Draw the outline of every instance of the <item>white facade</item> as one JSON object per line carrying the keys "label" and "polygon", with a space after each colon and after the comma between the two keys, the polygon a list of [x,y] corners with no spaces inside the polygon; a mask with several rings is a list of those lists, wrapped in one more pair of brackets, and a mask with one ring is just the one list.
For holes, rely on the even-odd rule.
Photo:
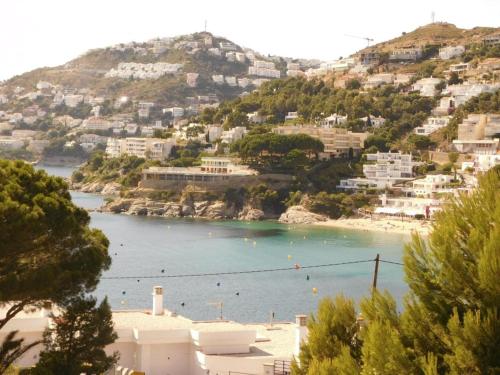
{"label": "white facade", "polygon": [[177,74],[184,64],[172,64],[164,62],[144,64],[131,62],[127,63],[123,62],[118,64],[117,68],[111,69],[106,73],[106,77],[119,78],[154,79],[160,78],[161,76],[169,74]]}
{"label": "white facade", "polygon": [[[153,309],[149,311],[139,310],[113,311],[112,318],[118,338],[114,343],[106,347],[106,353],[119,352],[120,358],[114,370],[126,375],[135,371],[151,375],[195,375],[241,373],[263,375],[274,374],[274,360],[291,361],[298,343],[307,339],[306,320],[300,325],[292,323],[276,323],[271,326],[264,324],[241,324],[228,320],[212,321],[193,321],[164,309],[163,304],[163,289],[156,285],[153,297]],[[7,332],[18,330],[18,335],[28,343],[41,339],[44,330],[51,324],[50,311],[35,309],[31,311],[21,312],[0,331],[2,341]],[[36,364],[42,346],[38,344],[17,361],[16,365],[26,367]],[[61,313],[54,309],[55,316]],[[7,311],[3,307],[2,314]]]}
{"label": "white facade", "polygon": [[82,128],[86,129],[87,130],[97,130],[106,131],[112,128],[112,123],[109,121],[105,119],[98,117],[94,117],[86,119],[82,123]]}
{"label": "white facade", "polygon": [[380,196],[381,205],[375,208],[375,213],[393,215],[399,215],[414,216],[421,215],[427,218],[429,218],[437,211],[441,210],[443,201],[430,198],[400,197],[388,197],[385,193]]}
{"label": "white facade", "polygon": [[448,125],[450,118],[450,116],[443,116],[441,117],[429,117],[423,125],[414,129],[415,134],[426,136],[428,136],[434,132]]}
{"label": "white facade", "polygon": [[244,127],[236,127],[227,131],[223,131],[221,137],[222,143],[230,144],[235,142],[243,138],[247,132],[246,128]]}
{"label": "white facade", "polygon": [[334,126],[345,124],[347,121],[347,115],[340,115],[336,113],[333,114],[319,121],[319,125],[325,127],[336,127]]}
{"label": "white facade", "polygon": [[461,56],[465,51],[465,47],[461,45],[457,45],[459,46],[451,46],[443,47],[439,49],[439,57],[444,60],[448,60],[457,57]]}
{"label": "white facade", "polygon": [[210,125],[207,130],[209,143],[210,142],[213,142],[221,138],[222,134],[223,134],[223,130],[222,126],[214,125]]}
{"label": "white facade", "polygon": [[356,190],[369,189],[380,189],[391,188],[394,184],[409,180],[413,175],[413,167],[418,163],[412,162],[412,154],[392,153],[382,153],[378,152],[375,154],[366,154],[367,162],[376,162],[373,164],[363,164],[363,172],[366,178],[354,178],[341,180],[337,188],[342,189],[352,189]]}
{"label": "white facade", "polygon": [[83,95],[65,95],[63,101],[64,99],[64,103],[66,106],[74,108],[75,107],[79,104],[82,103],[84,99]]}
{"label": "white facade", "polygon": [[117,139],[109,138],[107,143],[106,152],[110,157],[118,157],[122,155],[129,155],[156,160],[163,160],[167,159],[171,152],[172,148],[175,144],[175,141],[167,139],[147,138],[142,138],[130,137],[132,138]]}
{"label": "white facade", "polygon": [[453,176],[449,175],[426,175],[423,179],[419,179],[412,182],[412,189],[406,189],[406,191],[417,197],[425,197],[429,198],[433,197],[437,194],[444,193],[452,193],[454,189],[451,189],[447,186],[453,181]]}
{"label": "white facade", "polygon": [[437,92],[436,87],[437,83],[438,85],[442,80],[438,78],[428,77],[430,78],[423,78],[417,81],[413,84],[412,89],[414,91],[419,91],[421,96],[425,96],[429,97],[434,96]]}

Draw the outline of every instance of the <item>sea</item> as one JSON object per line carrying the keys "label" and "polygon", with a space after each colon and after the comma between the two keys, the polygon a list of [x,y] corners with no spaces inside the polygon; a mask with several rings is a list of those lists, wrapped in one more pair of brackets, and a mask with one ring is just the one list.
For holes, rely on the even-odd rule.
{"label": "sea", "polygon": [[[151,309],[153,286],[162,286],[164,290],[164,304],[167,309],[194,320],[207,320],[219,318],[222,310],[223,318],[242,322],[292,321],[296,315],[315,313],[320,299],[342,294],[358,302],[361,298],[370,296],[373,280],[375,264],[372,260],[379,254],[380,259],[398,263],[402,262],[403,246],[410,238],[405,235],[300,225],[286,225],[271,221],[256,222],[195,220],[121,215],[107,213],[91,212],[91,226],[104,232],[110,241],[109,252],[112,258],[111,268],[104,272],[97,288],[93,293],[99,298],[107,297],[113,309]],[[387,290],[396,298],[399,307],[408,288],[404,280],[403,267],[399,264],[379,263],[377,286],[379,290]],[[100,207],[103,203],[103,196],[72,191],[73,201],[79,206],[91,209]],[[39,166],[54,176],[69,177],[74,168]]]}

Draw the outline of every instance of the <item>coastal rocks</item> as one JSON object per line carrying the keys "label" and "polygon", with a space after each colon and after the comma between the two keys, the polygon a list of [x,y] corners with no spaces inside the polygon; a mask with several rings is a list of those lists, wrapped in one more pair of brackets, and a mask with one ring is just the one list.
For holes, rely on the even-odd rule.
{"label": "coastal rocks", "polygon": [[281,223],[294,224],[311,224],[319,222],[327,221],[328,217],[308,211],[307,209],[302,206],[292,206],[287,209],[287,211],[280,216],[279,220]]}
{"label": "coastal rocks", "polygon": [[81,186],[79,189],[81,192],[88,193],[101,193],[105,186],[105,184],[101,182],[90,182],[82,185]]}
{"label": "coastal rocks", "polygon": [[119,196],[122,187],[119,183],[113,182],[109,183],[107,183],[102,189],[100,193],[103,195],[110,196]]}
{"label": "coastal rocks", "polygon": [[175,218],[184,216],[183,213],[183,206],[180,204],[174,202],[170,202],[164,205],[164,210],[162,216],[171,218]]}
{"label": "coastal rocks", "polygon": [[116,200],[109,202],[102,210],[107,211],[115,213],[122,213],[128,211],[134,202],[134,199],[116,199]]}
{"label": "coastal rocks", "polygon": [[262,210],[247,206],[239,212],[232,206],[227,206],[225,202],[221,201],[212,201],[186,202],[182,203],[174,202],[165,202],[157,201],[146,198],[118,198],[108,203],[101,209],[106,212],[119,213],[140,216],[158,216],[172,218],[190,217],[197,218],[202,218],[214,220],[231,219],[236,219],[248,221],[261,220],[268,218]]}
{"label": "coastal rocks", "polygon": [[256,221],[261,220],[265,218],[265,214],[262,210],[254,208],[247,206],[245,206],[241,211],[238,216],[238,219],[244,221]]}

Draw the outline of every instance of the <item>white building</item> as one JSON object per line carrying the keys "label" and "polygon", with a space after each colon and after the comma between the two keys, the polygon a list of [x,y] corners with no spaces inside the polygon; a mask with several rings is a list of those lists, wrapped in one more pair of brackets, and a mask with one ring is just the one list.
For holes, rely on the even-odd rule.
{"label": "white building", "polygon": [[275,65],[274,62],[270,62],[259,60],[253,60],[253,66],[250,66],[248,70],[248,75],[250,75],[271,78],[280,78],[281,75],[279,70],[275,69]]}
{"label": "white building", "polygon": [[225,83],[224,76],[225,75],[212,75],[212,78],[213,82],[219,85],[223,85]]}
{"label": "white building", "polygon": [[361,120],[366,124],[376,128],[380,127],[385,124],[386,119],[380,116],[366,116],[359,119]]}
{"label": "white building", "polygon": [[82,122],[82,128],[86,129],[87,130],[94,130],[107,131],[112,128],[112,123],[109,121],[103,118],[97,117],[92,117],[87,119]]}
{"label": "white building", "polygon": [[432,217],[434,213],[442,209],[443,202],[437,199],[429,198],[401,197],[388,197],[385,193],[380,196],[381,205],[375,208],[375,213],[380,214],[394,215],[401,216],[399,215],[411,216],[413,217],[419,215],[428,218]]}
{"label": "white building", "polygon": [[208,137],[209,142],[213,142],[221,138],[222,134],[223,134],[223,130],[222,126],[218,125],[210,125],[207,127],[207,131]]}
{"label": "white building", "polygon": [[413,187],[409,188],[403,190],[412,195],[412,196],[419,197],[432,198],[436,196],[436,194],[444,194],[453,193],[455,189],[451,189],[449,186],[453,179],[453,175],[447,175],[440,174],[436,175],[426,175],[424,178],[415,180],[411,183]]}
{"label": "white building", "polygon": [[415,134],[426,136],[428,136],[434,132],[442,128],[447,126],[450,120],[450,116],[443,116],[439,117],[429,117],[423,125],[414,129]]}
{"label": "white building", "polygon": [[164,75],[178,73],[183,66],[183,64],[172,64],[164,62],[152,63],[147,64],[130,62],[123,62],[118,64],[117,68],[114,68],[108,71],[105,75],[107,77],[116,78],[157,79]]}
{"label": "white building", "polygon": [[480,154],[496,154],[498,149],[500,130],[500,114],[469,114],[458,127],[458,139],[453,140],[453,146],[458,152]]}
{"label": "white building", "polygon": [[437,92],[436,85],[437,85],[442,82],[442,80],[438,78],[430,77],[426,78],[423,78],[417,81],[413,84],[412,89],[414,91],[419,91],[421,96],[431,97],[434,96]]}
{"label": "white building", "polygon": [[460,74],[464,73],[465,72],[470,69],[470,64],[468,63],[456,63],[458,64],[454,64],[450,65],[449,70],[449,72]]}
{"label": "white building", "polygon": [[172,115],[172,117],[177,118],[184,116],[184,108],[180,107],[169,107],[171,108],[167,108],[163,109],[163,113],[171,113]]}
{"label": "white building", "polygon": [[490,155],[475,155],[474,164],[474,170],[482,172],[486,172],[492,168],[497,167],[495,166],[500,165],[500,154],[492,154]]}
{"label": "white building", "polygon": [[318,124],[323,127],[333,127],[344,124],[347,122],[347,115],[340,115],[336,113],[333,114],[319,121]]}
{"label": "white building", "polygon": [[459,46],[451,46],[443,47],[439,49],[439,57],[444,60],[448,60],[457,57],[461,56],[465,51],[465,47],[461,45],[457,45]]}
{"label": "white building", "polygon": [[199,74],[197,73],[187,73],[186,76],[186,82],[189,87],[196,87],[197,85]]}
{"label": "white building", "polygon": [[[118,338],[114,343],[106,347],[106,352],[110,354],[117,351],[121,357],[112,373],[129,374],[138,372],[150,375],[175,375],[240,374],[271,375],[275,374],[275,361],[289,365],[294,355],[297,355],[300,344],[307,339],[307,321],[305,316],[298,315],[295,323],[253,324],[240,324],[229,320],[211,321],[194,321],[166,310],[163,305],[163,288],[156,285],[153,289],[153,303],[152,310],[137,310],[113,311],[112,318]],[[41,339],[44,331],[52,322],[49,309],[34,309],[20,312],[0,332],[0,339],[4,339],[6,333],[15,330],[28,343]],[[24,367],[33,366],[38,360],[42,345],[37,345],[21,357],[15,364]],[[2,308],[1,312],[5,316],[8,306]],[[52,309],[56,316],[61,312],[57,309]]]}
{"label": "white building", "polygon": [[378,152],[375,154],[367,154],[366,158],[368,162],[375,162],[363,164],[363,172],[366,178],[354,178],[341,180],[337,188],[349,190],[370,189],[379,189],[390,188],[398,183],[410,180],[413,175],[413,169],[418,163],[412,161],[412,154],[392,153],[382,153]]}
{"label": "white building", "polygon": [[64,103],[66,106],[74,108],[74,107],[78,106],[78,104],[82,103],[84,99],[84,96],[82,95],[65,95],[63,99]]}
{"label": "white building", "polygon": [[390,52],[389,60],[402,61],[415,61],[422,57],[422,48],[420,47],[404,47],[400,48],[396,48]]}
{"label": "white building", "polygon": [[244,127],[235,127],[227,131],[223,131],[221,137],[221,139],[222,143],[231,144],[243,138],[247,132],[246,128]]}
{"label": "white building", "polygon": [[288,112],[286,116],[285,117],[285,121],[290,120],[294,120],[299,118],[298,112]]}
{"label": "white building", "polygon": [[164,160],[168,158],[175,143],[175,141],[168,139],[146,138],[139,138],[134,137],[130,138],[118,139],[113,138],[109,138],[107,143],[106,152],[110,157],[118,157],[122,155],[129,155],[156,160]]}

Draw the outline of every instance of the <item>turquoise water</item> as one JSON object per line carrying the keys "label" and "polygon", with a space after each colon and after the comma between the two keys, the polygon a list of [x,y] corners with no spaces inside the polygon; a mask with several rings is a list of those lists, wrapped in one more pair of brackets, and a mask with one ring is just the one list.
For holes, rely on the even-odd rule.
{"label": "turquoise water", "polygon": [[[276,320],[292,320],[295,314],[314,312],[320,298],[341,293],[356,299],[368,294],[372,283],[374,262],[327,267],[263,273],[179,278],[140,278],[155,276],[225,272],[291,267],[298,263],[303,266],[373,259],[378,252],[384,260],[401,261],[403,243],[409,238],[401,235],[305,226],[290,226],[267,222],[254,222],[183,220],[91,213],[91,225],[102,230],[110,240],[110,253],[114,261],[109,271],[105,272],[96,293],[100,297],[107,295],[113,308],[150,308],[152,286],[163,285],[166,308],[193,319],[213,319],[218,317],[219,311],[208,303],[223,301],[223,314],[227,318],[245,322],[266,321],[273,310]],[[399,301],[406,290],[401,266],[383,263],[380,265],[378,285],[380,289],[387,288]],[[74,192],[73,197],[76,203],[87,208],[98,207],[103,200],[100,196]],[[49,172],[60,175],[69,173],[67,168],[51,168]],[[106,279],[121,276],[134,277],[129,279]],[[317,294],[313,294],[313,288],[317,288]]]}

